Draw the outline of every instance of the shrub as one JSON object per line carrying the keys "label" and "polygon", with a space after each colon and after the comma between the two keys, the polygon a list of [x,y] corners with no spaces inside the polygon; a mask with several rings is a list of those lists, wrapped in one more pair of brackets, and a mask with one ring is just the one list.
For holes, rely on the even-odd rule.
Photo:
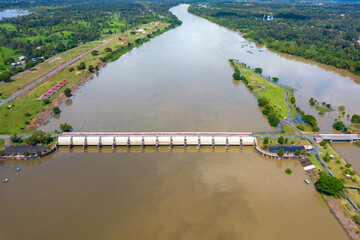
{"label": "shrub", "polygon": [[319,191],[329,195],[333,195],[334,196],[339,194],[344,188],[344,186],[342,182],[336,178],[329,176],[327,176],[321,175],[316,184],[316,186]]}
{"label": "shrub", "polygon": [[98,50],[94,50],[90,53],[94,56],[95,56],[99,54],[99,51]]}
{"label": "shrub", "polygon": [[325,162],[329,162],[331,158],[330,159],[329,153],[325,153],[327,154],[323,157],[323,159]]}
{"label": "shrub", "polygon": [[66,88],[64,91],[65,96],[67,97],[71,97],[72,96],[71,89],[70,88]]}
{"label": "shrub", "polygon": [[78,70],[84,70],[86,68],[86,64],[83,62],[81,62],[77,67]]}
{"label": "shrub", "polygon": [[356,216],[353,216],[354,221],[359,225],[360,225],[360,216],[358,215],[354,215]]}
{"label": "shrub", "polygon": [[346,164],[345,165],[346,168],[349,168],[353,165],[348,163]]}
{"label": "shrub", "polygon": [[281,157],[285,154],[283,149],[281,147],[278,151],[277,155]]}
{"label": "shrub", "polygon": [[112,52],[112,49],[110,47],[106,47],[108,48],[105,48],[105,52]]}
{"label": "shrub", "polygon": [[289,176],[292,172],[293,171],[289,168],[288,167],[285,171],[285,173],[289,174]]}
{"label": "shrub", "polygon": [[47,99],[44,99],[43,102],[44,105],[47,105],[51,103],[51,101]]}
{"label": "shrub", "polygon": [[282,136],[281,135],[278,139],[278,143],[281,144],[285,143],[284,142],[284,137]]}
{"label": "shrub", "polygon": [[260,68],[255,68],[255,72],[258,73],[260,73],[261,74],[263,70]]}
{"label": "shrub", "polygon": [[61,131],[66,132],[70,132],[72,128],[72,126],[67,123],[62,123],[61,125],[60,123],[60,127]]}
{"label": "shrub", "polygon": [[94,72],[94,68],[93,65],[90,65],[88,69],[90,73],[91,72]]}
{"label": "shrub", "polygon": [[57,106],[56,105],[53,109],[54,114],[60,114],[61,111],[59,107]]}
{"label": "shrub", "polygon": [[267,137],[265,137],[263,141],[263,144],[268,144],[269,142],[269,138]]}
{"label": "shrub", "polygon": [[300,155],[300,150],[298,149],[295,151],[295,155],[298,156]]}
{"label": "shrub", "polygon": [[74,67],[70,67],[69,69],[69,73],[70,72],[74,71]]}

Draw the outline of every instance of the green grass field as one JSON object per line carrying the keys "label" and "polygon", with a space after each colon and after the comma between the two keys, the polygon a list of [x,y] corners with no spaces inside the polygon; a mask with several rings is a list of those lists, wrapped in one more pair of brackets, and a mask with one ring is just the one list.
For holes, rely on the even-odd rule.
{"label": "green grass field", "polygon": [[[261,96],[267,98],[274,109],[279,118],[287,120],[290,109],[286,103],[285,96],[286,98],[286,92],[282,89],[276,84],[267,80],[260,76],[252,70],[249,69],[242,65],[238,64],[237,63],[237,67],[243,75],[249,82],[249,84],[253,86],[253,90],[252,90],[256,97],[259,97],[259,93],[261,90]],[[260,85],[267,86],[267,89],[262,91],[263,87],[256,87]],[[297,114],[296,110],[293,107],[294,111],[293,116],[296,116]],[[289,96],[292,96],[291,90],[289,92]]]}
{"label": "green grass field", "polygon": [[[15,101],[5,105],[0,106],[0,134],[24,133],[28,133],[25,129],[27,125],[26,122],[30,123],[31,120],[38,114],[45,109],[43,101],[39,100],[32,101]],[[8,105],[14,105],[14,108],[8,109]],[[25,116],[26,112],[31,116]]]}

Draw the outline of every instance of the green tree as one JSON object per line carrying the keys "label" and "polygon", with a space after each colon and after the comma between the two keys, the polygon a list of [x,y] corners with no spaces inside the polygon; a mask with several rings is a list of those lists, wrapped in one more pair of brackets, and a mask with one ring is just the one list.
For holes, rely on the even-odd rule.
{"label": "green tree", "polygon": [[255,72],[261,74],[263,70],[260,68],[255,68]]}
{"label": "green tree", "polygon": [[70,67],[69,70],[70,72],[74,71],[74,67]]}
{"label": "green tree", "polygon": [[324,139],[320,142],[320,146],[324,146],[323,147],[327,145],[328,144],[328,140]]}
{"label": "green tree", "polygon": [[292,172],[293,171],[289,168],[288,168],[285,170],[285,174],[286,172],[289,176]]}
{"label": "green tree", "polygon": [[281,157],[285,154],[283,149],[281,148],[280,148],[277,153],[277,155]]}
{"label": "green tree", "polygon": [[71,89],[70,88],[66,88],[64,91],[65,96],[67,97],[71,97],[72,95]]}
{"label": "green tree", "polygon": [[282,136],[281,135],[278,139],[278,143],[281,144],[285,143],[284,142],[284,137]]}
{"label": "green tree", "polygon": [[345,111],[345,106],[341,105],[338,107],[339,111]]}
{"label": "green tree", "polygon": [[90,65],[88,69],[90,73],[91,72],[94,72],[94,68],[93,65]]}
{"label": "green tree", "polygon": [[239,72],[235,72],[234,74],[233,72],[233,79],[236,80],[240,80],[240,76],[241,77]]}
{"label": "green tree", "polygon": [[360,123],[360,115],[354,114],[351,118],[351,122],[354,123]]}
{"label": "green tree", "polygon": [[316,102],[317,101],[312,98],[310,98],[309,102],[311,106],[315,106]]}
{"label": "green tree", "polygon": [[61,112],[59,107],[57,106],[56,105],[53,109],[54,114],[60,114],[60,112]]}
{"label": "green tree", "polygon": [[12,134],[10,138],[11,142],[15,143],[19,143],[21,139],[15,132],[13,135]]}
{"label": "green tree", "polygon": [[316,183],[316,186],[319,191],[324,193],[330,195],[334,196],[339,194],[340,193],[341,193],[344,188],[344,186],[342,182],[336,178],[329,176],[323,175],[322,174]]}
{"label": "green tree", "polygon": [[326,153],[324,157],[323,156],[323,160],[326,162],[329,162],[331,158],[329,154],[330,153]]}
{"label": "green tree", "polygon": [[337,130],[342,131],[346,128],[346,125],[341,121],[337,121],[333,124],[333,128]]}
{"label": "green tree", "polygon": [[112,49],[110,47],[106,47],[108,48],[105,48],[105,52],[112,52]]}
{"label": "green tree", "polygon": [[72,126],[65,122],[66,123],[61,123],[60,126],[59,125],[61,131],[66,132],[70,132],[72,128]]}
{"label": "green tree", "polygon": [[11,76],[10,72],[6,71],[5,71],[1,73],[0,74],[0,81],[9,82],[11,80]]}
{"label": "green tree", "polygon": [[300,151],[298,148],[295,152],[295,155],[298,156],[299,156],[301,152]]}
{"label": "green tree", "polygon": [[9,65],[14,62],[15,62],[15,59],[12,57],[7,57],[9,58],[5,58],[4,57],[3,62],[5,65]]}
{"label": "green tree", "polygon": [[279,78],[275,77],[274,77],[271,79],[275,82],[278,82],[279,80]]}
{"label": "green tree", "polygon": [[263,141],[263,145],[264,143],[265,145],[269,143],[269,138],[267,137],[265,137]]}
{"label": "green tree", "polygon": [[83,62],[81,62],[77,67],[78,70],[84,70],[86,68],[86,64]]}

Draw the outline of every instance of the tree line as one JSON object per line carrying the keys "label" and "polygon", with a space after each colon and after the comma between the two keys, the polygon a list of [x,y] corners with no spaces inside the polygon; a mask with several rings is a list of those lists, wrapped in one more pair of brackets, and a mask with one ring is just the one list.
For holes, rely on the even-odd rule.
{"label": "tree line", "polygon": [[[255,2],[251,4],[244,2],[238,3],[227,2],[223,3],[213,3],[204,8],[202,5],[192,5],[188,11],[234,30],[238,30],[244,33],[244,37],[253,39],[261,44],[265,44],[270,48],[283,53],[299,56],[339,68],[348,70],[356,74],[360,75],[360,46],[358,42],[360,35],[360,3],[338,2],[327,2],[320,5],[318,3],[282,2]],[[273,20],[268,20],[266,16],[272,16]]]}

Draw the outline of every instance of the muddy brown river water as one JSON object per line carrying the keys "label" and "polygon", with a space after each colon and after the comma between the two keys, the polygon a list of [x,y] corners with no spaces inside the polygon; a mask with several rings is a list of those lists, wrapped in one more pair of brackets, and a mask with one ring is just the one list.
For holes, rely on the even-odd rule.
{"label": "muddy brown river water", "polygon": [[[78,148],[71,150],[62,148],[54,154],[43,159],[30,161],[9,161],[0,166],[0,179],[9,178],[8,184],[0,184],[0,239],[12,240],[25,239],[43,240],[82,239],[185,239],[278,239],[348,239],[345,233],[312,185],[307,185],[303,182],[307,177],[298,161],[284,161],[265,159],[257,155],[252,148],[226,150],[220,146],[214,150],[204,147],[199,151],[195,148],[170,150],[164,147],[157,151],[148,146],[145,150],[133,148],[129,152],[123,148],[112,149]],[[68,122],[78,131],[254,131],[271,130],[257,107],[256,100],[243,85],[231,80],[233,71],[227,62],[227,58],[235,58],[263,68],[265,73],[278,76],[284,83],[298,87],[299,102],[306,104],[308,95],[318,94],[322,98],[332,91],[334,101],[348,101],[342,89],[334,86],[340,82],[349,88],[346,93],[355,94],[359,86],[350,77],[341,75],[318,66],[286,58],[266,50],[246,55],[246,50],[238,47],[244,39],[238,34],[187,13],[187,5],[181,5],[171,10],[183,21],[183,25],[164,34],[123,56],[117,61],[106,66],[97,77],[87,83],[75,96],[71,103],[64,105],[59,119],[53,119],[41,129],[54,130],[61,122]],[[285,174],[284,170],[289,167],[294,172],[290,175]],[[20,172],[14,171],[18,167],[22,168]]]}
{"label": "muddy brown river water", "polygon": [[[242,150],[233,148],[227,151],[223,148],[217,148],[214,152],[209,148],[203,148],[200,152],[195,148],[171,150],[164,148],[157,151],[148,147],[144,151],[134,148],[129,153],[122,147],[113,152],[110,148],[104,148],[100,152],[95,148],[90,148],[84,152],[81,147],[70,151],[65,148],[45,159],[28,162],[8,162],[2,166],[0,175],[10,178],[10,183],[0,185],[0,239],[14,240],[21,239],[47,240],[80,239],[230,239],[347,239],[346,235],[312,185],[307,185],[302,181],[307,177],[298,161],[276,161],[258,157],[252,147]],[[289,176],[283,172],[289,166],[294,172]],[[22,172],[15,172],[16,167],[22,168]]]}

